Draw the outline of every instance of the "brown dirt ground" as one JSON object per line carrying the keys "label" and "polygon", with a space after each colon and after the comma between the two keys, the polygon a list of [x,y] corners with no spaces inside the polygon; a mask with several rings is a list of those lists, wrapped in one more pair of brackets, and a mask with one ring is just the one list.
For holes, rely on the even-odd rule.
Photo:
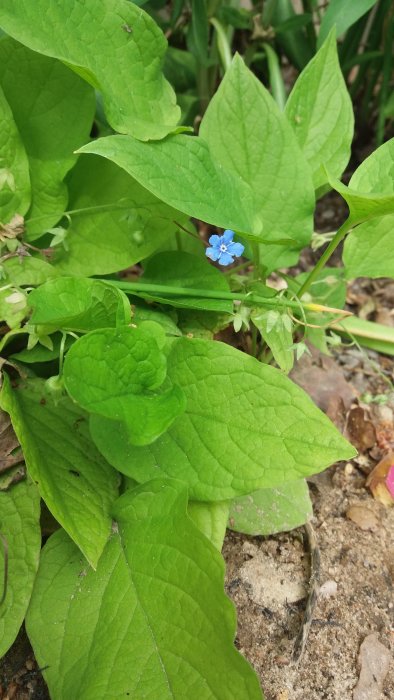
{"label": "brown dirt ground", "polygon": [[[313,523],[321,556],[320,582],[331,591],[330,597],[320,596],[315,609],[305,652],[298,667],[290,661],[295,638],[302,623],[304,599],[289,602],[280,595],[280,591],[260,590],[251,571],[255,562],[257,580],[262,560],[268,566],[273,563],[279,572],[282,585],[290,584],[290,590],[308,582],[308,557],[302,542],[303,528],[271,537],[247,537],[234,533],[227,534],[224,548],[227,570],[227,590],[238,610],[237,645],[259,673],[267,700],[353,700],[353,690],[360,675],[357,660],[360,644],[372,632],[376,632],[383,645],[394,652],[393,619],[393,585],[394,567],[393,550],[394,510],[377,503],[365,489],[365,477],[355,465],[339,464],[314,479],[311,490],[314,504]],[[374,531],[363,531],[345,516],[350,504],[364,504],[377,516],[378,525]],[[394,698],[394,661],[385,679],[383,692],[376,698]],[[250,566],[245,570],[246,561]]]}

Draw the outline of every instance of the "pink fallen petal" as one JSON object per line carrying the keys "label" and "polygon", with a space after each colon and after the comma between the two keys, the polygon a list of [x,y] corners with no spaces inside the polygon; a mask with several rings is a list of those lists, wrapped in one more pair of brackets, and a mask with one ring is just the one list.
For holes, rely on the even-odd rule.
{"label": "pink fallen petal", "polygon": [[394,498],[394,465],[392,465],[389,470],[386,479],[386,485],[392,497]]}

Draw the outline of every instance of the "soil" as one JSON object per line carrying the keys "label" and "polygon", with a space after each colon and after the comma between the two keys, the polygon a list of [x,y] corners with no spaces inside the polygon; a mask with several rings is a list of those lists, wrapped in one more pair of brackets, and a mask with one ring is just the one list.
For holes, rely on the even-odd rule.
{"label": "soil", "polygon": [[[227,567],[227,591],[238,609],[237,645],[259,673],[267,700],[351,700],[360,675],[358,660],[360,645],[367,636],[375,631],[381,643],[391,652],[391,666],[384,680],[382,691],[375,695],[365,695],[365,700],[394,698],[393,578],[394,574],[393,544],[394,510],[375,502],[365,487],[365,475],[356,464],[347,463],[337,465],[315,478],[310,485],[314,506],[313,524],[321,557],[320,594],[314,611],[304,654],[299,664],[292,662],[292,653],[296,637],[302,624],[305,604],[305,589],[308,584],[309,557],[303,543],[303,528],[271,537],[247,537],[233,533],[227,534],[224,551]],[[346,516],[350,506],[356,504],[375,515],[373,530],[363,530]],[[279,576],[273,576],[275,585],[264,590],[258,584],[262,565],[267,568],[274,566]]]}

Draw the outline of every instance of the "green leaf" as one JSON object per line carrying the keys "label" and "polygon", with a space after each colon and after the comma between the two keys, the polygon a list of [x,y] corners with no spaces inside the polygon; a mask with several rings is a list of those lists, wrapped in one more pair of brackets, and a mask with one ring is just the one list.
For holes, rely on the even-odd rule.
{"label": "green leaf", "polygon": [[[346,282],[344,278],[344,269],[325,267],[320,272],[312,283],[308,292],[306,293],[304,301],[312,301],[319,304],[338,309],[344,309],[346,298]],[[326,311],[320,313],[305,311],[305,320],[309,325],[305,327],[305,338],[323,353],[329,355],[326,331],[328,329],[327,324],[336,321],[338,317],[334,314]],[[297,293],[308,277],[309,272],[305,272],[293,277],[287,277],[288,287],[291,292]],[[301,357],[304,352],[308,352],[306,344],[302,342],[296,346],[296,356],[297,360]]]}
{"label": "green leaf", "polygon": [[192,88],[196,88],[196,79],[197,67],[195,57],[188,51],[177,48],[169,45],[165,56],[164,67],[164,74],[177,92],[184,93]]}
{"label": "green leaf", "polygon": [[27,297],[25,293],[17,288],[9,288],[7,284],[5,287],[0,288],[0,321],[5,321],[7,325],[11,329],[17,329],[28,314],[28,308]]}
{"label": "green leaf", "polygon": [[234,649],[235,619],[234,606],[223,593],[224,568],[221,556],[186,515],[187,499],[185,490],[176,482],[169,484],[156,479],[145,487],[127,492],[116,504],[115,514],[119,523],[120,536],[115,534],[109,542],[95,572],[85,568],[77,550],[62,531],[55,533],[44,547],[37,582],[27,618],[27,630],[40,666],[45,666],[44,674],[51,696],[57,700],[68,700],[72,698],[117,700],[126,696],[151,700],[213,700],[263,700],[256,675],[242,656]]}
{"label": "green leaf", "polygon": [[323,45],[298,78],[286,105],[285,112],[293,128],[299,144],[312,170],[315,190],[327,183],[327,177],[321,166],[325,165],[333,176],[340,177],[349,160],[354,122],[352,103],[345,84],[339,63],[335,35],[333,30]]}
{"label": "green leaf", "polygon": [[389,277],[394,278],[394,248],[393,244],[394,214],[382,216],[362,224],[349,234],[345,240],[343,255],[346,278],[350,279],[363,276],[375,278],[382,277]]}
{"label": "green leaf", "polygon": [[220,331],[228,327],[231,323],[234,317],[233,315],[221,314],[213,312],[186,310],[179,310],[178,315],[178,326],[184,335],[197,338],[213,339],[214,335]]}
{"label": "green leaf", "polygon": [[365,320],[355,316],[351,316],[332,326],[335,331],[350,338],[351,340],[356,339],[360,345],[371,348],[381,353],[394,356],[394,329],[393,327]]}
{"label": "green leaf", "polygon": [[29,304],[33,310],[30,320],[32,324],[38,324],[47,326],[55,330],[59,329],[69,331],[83,332],[100,328],[113,328],[125,325],[130,322],[131,316],[130,304],[125,294],[111,285],[101,281],[91,279],[62,277],[51,280],[30,292],[29,297]]}
{"label": "green leaf", "polygon": [[197,59],[199,64],[205,66],[208,62],[209,25],[209,21],[206,4],[206,0],[191,0],[190,19],[187,37],[188,49],[193,56]]}
{"label": "green leaf", "polygon": [[[336,267],[326,267],[321,270],[316,278],[311,284],[309,292],[310,298],[316,303],[339,309],[343,309],[346,301],[346,283],[344,279],[344,269]],[[294,278],[287,277],[288,284],[290,291],[296,293],[306,280],[309,274],[308,270],[298,275]],[[315,312],[312,314],[305,313],[312,323],[312,318],[317,318]],[[323,317],[327,320],[327,313]]]}
{"label": "green leaf", "polygon": [[361,192],[365,193],[394,194],[394,138],[392,138],[377,149],[367,158],[361,164],[354,173],[349,183],[349,187]]}
{"label": "green leaf", "polygon": [[72,172],[68,181],[70,195],[69,210],[77,212],[71,215],[71,222],[66,234],[67,249],[58,247],[53,266],[63,274],[81,275],[85,276],[109,274],[130,267],[153,253],[172,238],[177,228],[174,221],[186,225],[187,219],[184,215],[160,201],[140,185],[119,167],[107,160],[94,156],[81,158]]}
{"label": "green leaf", "polygon": [[145,321],[152,321],[161,325],[164,331],[167,336],[181,336],[182,334],[176,323],[176,316],[174,311],[174,316],[150,307],[139,299],[138,304],[133,303],[132,308],[132,323],[138,326]]}
{"label": "green leaf", "polygon": [[228,527],[233,530],[250,535],[268,535],[290,530],[302,525],[312,517],[312,506],[306,481],[302,479],[284,484],[280,488],[270,489],[263,489],[233,500],[230,505]]}
{"label": "green leaf", "polygon": [[[30,364],[45,362],[49,362],[58,358],[60,354],[60,350],[62,342],[62,333],[55,333],[51,338],[52,348],[37,344],[32,349],[25,349],[11,355],[10,359]],[[68,350],[74,340],[71,336],[67,336],[64,343],[64,351]]]}
{"label": "green leaf", "polygon": [[30,180],[28,159],[10,107],[0,86],[0,214],[0,222],[6,224],[17,213],[21,215],[25,214],[30,204]]}
{"label": "green leaf", "polygon": [[142,143],[129,136],[110,136],[99,139],[82,147],[79,153],[95,153],[111,160],[126,171],[144,187],[167,204],[186,214],[223,228],[227,228],[254,233],[260,231],[261,223],[256,215],[252,192],[246,183],[238,176],[216,163],[215,155],[211,153],[205,141],[198,137],[181,134],[176,134],[158,142]]}
{"label": "green leaf", "polygon": [[188,504],[188,515],[199,529],[212,543],[220,552],[223,545],[229,513],[229,506],[228,502],[222,502],[204,503],[196,501],[190,501]]}
{"label": "green leaf", "polygon": [[275,311],[263,311],[259,309],[252,312],[251,319],[253,323],[259,331],[263,339],[270,349],[275,360],[280,368],[286,373],[290,372],[294,363],[293,338],[291,318],[286,314],[281,314]]}
{"label": "green leaf", "polygon": [[[288,58],[291,64],[301,71],[312,57],[314,52],[313,44],[302,29],[291,26],[291,22],[294,22],[298,16],[294,8],[292,0],[269,0],[264,4],[263,19],[264,26],[273,26],[275,33],[275,42],[281,50]],[[290,24],[286,31],[280,31],[276,36],[276,29],[279,25],[280,30],[286,22]]]}
{"label": "green leaf", "polygon": [[185,408],[184,396],[179,388],[166,383],[166,356],[162,348],[166,340],[162,327],[153,322],[145,322],[137,328],[128,327],[95,331],[79,339],[68,352],[64,366],[64,379],[66,388],[71,397],[84,409],[95,415],[90,422],[93,435],[97,432],[108,437],[108,431],[114,437],[122,428],[127,440],[133,444],[144,445],[156,439]]}
{"label": "green leaf", "polygon": [[14,641],[23,622],[29,602],[38,565],[41,546],[40,509],[40,498],[35,485],[29,479],[11,486],[8,491],[0,491],[0,531],[1,535],[0,552],[0,596],[3,595],[4,569],[4,555],[7,550],[8,564],[8,572],[5,597],[1,605],[0,628],[0,658],[4,655]]}
{"label": "green leaf", "polygon": [[142,140],[162,138],[176,127],[181,112],[176,105],[174,91],[162,75],[161,67],[167,44],[162,32],[149,15],[130,2],[123,0],[91,0],[73,5],[71,13],[69,4],[52,0],[24,0],[16,6],[14,0],[3,0],[0,10],[0,24],[8,34],[35,51],[58,59],[68,65],[103,94],[106,116],[113,129],[122,133],[130,133]]}
{"label": "green leaf", "polygon": [[29,256],[27,257],[17,257],[9,259],[1,263],[3,274],[3,280],[4,284],[11,283],[20,286],[34,286],[42,284],[48,280],[57,277],[58,273],[55,268],[43,259]]}
{"label": "green leaf", "polygon": [[269,269],[295,263],[299,257],[297,251],[309,242],[312,232],[312,216],[315,202],[310,170],[302,154],[293,131],[286,118],[280,111],[269,93],[245,65],[240,56],[236,55],[217,92],[211,101],[201,124],[200,135],[207,142],[213,157],[220,166],[235,173],[252,188],[257,203],[255,211],[264,223],[261,237],[274,242],[290,236],[294,241],[293,247],[262,246],[261,263]]}
{"label": "green leaf", "polygon": [[[62,180],[78,158],[72,152],[88,140],[94,114],[95,103],[93,90],[76,75],[61,63],[29,50],[8,37],[0,40],[0,82],[11,108],[29,159],[32,194],[32,204],[28,214],[27,237],[30,241],[41,235],[60,218],[68,199],[67,190]],[[58,40],[52,23],[46,19],[41,22],[37,20],[40,2],[24,2],[17,6],[11,2],[13,19],[21,27],[27,20],[30,5],[34,15],[33,25],[37,34],[44,25],[54,40]],[[1,3],[0,18],[6,10],[5,3]]]}
{"label": "green leaf", "polygon": [[374,218],[394,213],[394,137],[373,152],[357,169],[350,180],[348,187],[329,175],[329,181],[331,185],[347,202],[349,209],[349,219],[352,225],[356,225]]}
{"label": "green leaf", "polygon": [[321,46],[328,35],[332,27],[336,26],[336,35],[339,37],[361,17],[374,6],[377,0],[357,0],[357,2],[345,0],[330,0],[322,21],[318,38],[318,47]]}
{"label": "green leaf", "polygon": [[110,507],[117,495],[118,475],[105,461],[95,448],[89,435],[86,417],[66,396],[55,402],[53,398],[45,392],[44,383],[40,380],[30,380],[13,389],[5,378],[1,396],[1,407],[10,414],[13,426],[23,451],[28,471],[50,511],[77,544],[92,566],[96,566],[111,529]]}
{"label": "green leaf", "polygon": [[269,488],[319,471],[339,459],[350,459],[356,452],[339,433],[327,417],[320,412],[305,393],[279,371],[225,344],[215,341],[182,338],[174,340],[168,360],[168,378],[182,388],[187,401],[186,410],[158,440],[148,447],[130,449],[120,433],[112,443],[102,435],[93,436],[98,448],[117,469],[140,482],[144,482],[161,472],[169,477],[181,479],[188,484],[191,500],[218,501],[249,493],[260,488]]}
{"label": "green leaf", "polygon": [[222,273],[211,265],[206,258],[202,259],[184,252],[162,252],[148,260],[145,265],[144,273],[140,281],[147,284],[156,285],[166,285],[181,288],[179,297],[161,295],[153,292],[142,293],[145,299],[150,298],[156,301],[178,307],[209,311],[216,311],[229,314],[233,311],[233,304],[232,300],[206,299],[182,296],[181,289],[197,289],[230,292],[228,281]]}

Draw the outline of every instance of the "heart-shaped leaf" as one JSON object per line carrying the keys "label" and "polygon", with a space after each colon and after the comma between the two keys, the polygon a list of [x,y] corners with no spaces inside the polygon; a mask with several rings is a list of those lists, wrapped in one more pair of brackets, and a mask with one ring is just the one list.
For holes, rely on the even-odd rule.
{"label": "heart-shaped leaf", "polygon": [[269,488],[317,472],[337,460],[351,458],[356,452],[305,393],[281,372],[225,344],[215,341],[182,338],[174,340],[168,360],[168,377],[182,388],[187,402],[185,411],[161,437],[149,446],[130,449],[125,432],[118,431],[117,435],[103,432],[93,434],[95,443],[108,460],[122,472],[141,482],[154,478],[159,471],[169,477],[181,479],[188,484],[191,499],[206,501],[218,501],[249,493],[261,488]]}
{"label": "heart-shaped leaf", "polygon": [[30,180],[28,159],[10,107],[0,86],[0,214],[0,222],[7,224],[16,213],[23,216],[30,206]]}
{"label": "heart-shaped leaf", "polygon": [[81,275],[86,276],[107,274],[128,268],[151,255],[163,245],[168,246],[171,240],[175,238],[176,222],[187,226],[188,219],[182,213],[168,206],[158,199],[123,170],[108,160],[95,156],[80,158],[68,180],[70,199],[68,209],[73,211],[66,235],[66,247],[62,246],[57,247],[53,262],[55,269],[63,274]]}
{"label": "heart-shaped leaf", "polygon": [[52,328],[70,331],[83,332],[99,328],[110,328],[124,325],[130,322],[131,316],[130,304],[125,294],[111,285],[98,280],[79,278],[69,278],[63,277],[51,280],[32,291],[29,296],[29,304],[33,310],[30,321],[34,324],[44,325]]}
{"label": "heart-shaped leaf", "polygon": [[[26,236],[30,240],[39,237],[51,226],[58,221],[67,204],[68,194],[63,180],[78,158],[73,152],[88,139],[93,119],[95,106],[94,90],[60,62],[30,50],[8,37],[0,40],[0,82],[11,108],[28,156],[32,191],[32,201],[28,216]],[[34,22],[37,32],[41,24],[45,24],[55,37],[50,21],[38,21],[39,6],[33,2]],[[29,9],[12,3],[14,17],[20,13],[24,23]],[[0,8],[0,17],[4,7],[3,3]]]}
{"label": "heart-shaped leaf", "polygon": [[[0,532],[1,536],[0,545],[0,589],[3,596],[3,581],[5,586],[5,597],[1,604],[0,629],[0,656],[2,657],[15,640],[24,619],[32,591],[35,577],[38,567],[41,544],[40,511],[40,498],[36,486],[29,479],[14,485],[7,490],[0,490]],[[4,580],[5,557],[7,557],[8,573],[6,580]]]}
{"label": "heart-shaped leaf", "polygon": [[241,57],[237,54],[209,105],[200,127],[200,135],[207,143],[214,159],[222,167],[235,174],[250,186],[255,196],[255,213],[263,222],[261,237],[273,243],[282,239],[293,239],[293,245],[262,245],[261,262],[268,269],[296,263],[299,249],[308,243],[312,234],[313,220],[314,194],[310,169],[302,153],[292,128],[266,89],[245,65]]}
{"label": "heart-shaped leaf", "polygon": [[249,186],[234,172],[218,163],[204,140],[198,137],[177,134],[170,136],[159,142],[142,143],[129,136],[110,136],[98,139],[80,149],[80,153],[94,153],[109,159],[125,170],[145,188],[167,204],[184,213],[220,227],[253,233],[261,230],[261,221],[257,214],[253,195]]}
{"label": "heart-shaped leaf", "polygon": [[161,72],[161,64],[167,47],[167,43],[160,29],[151,17],[134,3],[123,0],[90,0],[74,3],[70,9],[69,3],[55,0],[25,0],[17,4],[12,0],[3,0],[0,9],[0,24],[8,34],[35,51],[58,59],[69,66],[103,94],[106,113],[109,122],[114,129],[122,133],[130,133],[141,140],[162,138],[175,128],[180,116],[180,111],[175,102],[175,94]]}
{"label": "heart-shaped leaf", "polygon": [[305,480],[297,480],[282,485],[274,489],[262,489],[241,497],[234,499],[230,504],[228,525],[230,529],[250,535],[268,535],[291,530],[304,524],[312,515],[312,507],[307,484]]}
{"label": "heart-shaped leaf", "polygon": [[118,492],[118,476],[98,452],[91,440],[87,424],[87,417],[66,396],[56,401],[46,391],[42,380],[30,380],[12,389],[9,381],[5,378],[1,395],[1,406],[10,414],[13,426],[22,448],[29,474],[50,511],[77,544],[93,567],[97,564],[111,529],[110,507]]}
{"label": "heart-shaped leaf", "polygon": [[87,568],[74,545],[62,531],[55,533],[44,547],[37,580],[27,619],[27,631],[53,698],[64,700],[72,698],[117,700],[124,697],[152,700],[213,700],[263,700],[257,676],[234,646],[235,622],[234,606],[223,593],[224,566],[220,554],[186,515],[187,491],[179,482],[155,481],[128,492],[116,504],[115,513],[119,526],[119,535],[114,535],[108,543],[95,572]]}
{"label": "heart-shaped leaf", "polygon": [[335,31],[333,30],[323,45],[298,78],[286,104],[285,113],[293,128],[299,144],[312,170],[315,190],[327,182],[327,177],[321,166],[325,165],[333,176],[340,177],[349,160],[354,121],[351,99],[347,90],[338,59]]}
{"label": "heart-shaped leaf", "polygon": [[94,415],[91,426],[93,432],[110,432],[114,434],[123,427],[127,435],[127,440],[138,445],[147,444],[158,437],[184,409],[185,403],[182,391],[176,386],[165,383],[167,368],[167,361],[165,353],[162,349],[165,342],[165,335],[162,327],[155,323],[147,321],[135,328],[127,327],[116,329],[106,329],[95,331],[79,339],[68,352],[64,366],[64,380],[68,393],[82,408]]}

